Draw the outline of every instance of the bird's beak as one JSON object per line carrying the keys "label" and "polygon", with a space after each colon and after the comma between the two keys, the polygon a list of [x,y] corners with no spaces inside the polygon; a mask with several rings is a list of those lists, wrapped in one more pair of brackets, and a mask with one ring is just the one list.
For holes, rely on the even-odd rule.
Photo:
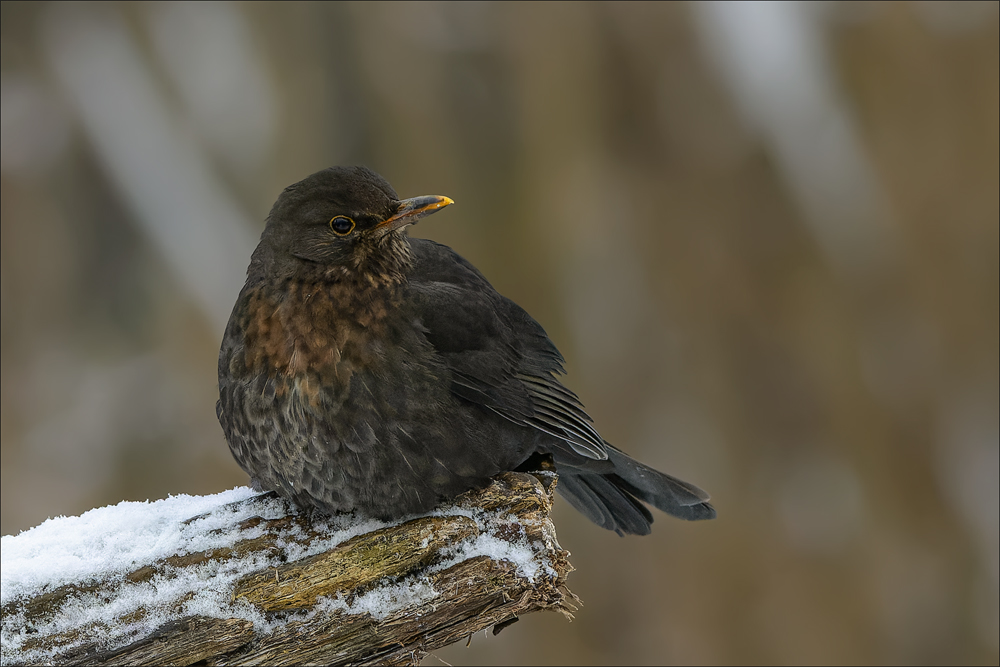
{"label": "bird's beak", "polygon": [[432,195],[416,197],[399,201],[399,207],[396,213],[384,221],[378,224],[374,229],[379,232],[384,233],[399,229],[416,222],[421,218],[454,203],[449,197]]}

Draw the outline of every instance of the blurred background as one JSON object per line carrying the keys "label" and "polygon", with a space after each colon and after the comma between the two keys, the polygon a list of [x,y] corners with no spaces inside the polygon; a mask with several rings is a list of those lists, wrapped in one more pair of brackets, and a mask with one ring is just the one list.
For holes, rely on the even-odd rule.
{"label": "blurred background", "polygon": [[385,175],[403,197],[444,193],[459,203],[412,231],[453,246],[543,324],[569,361],[567,384],[578,392],[605,437],[638,458],[710,490],[720,517],[711,523],[687,524],[658,515],[651,537],[622,539],[593,526],[561,502],[554,512],[561,542],[574,556],[570,586],[585,601],[572,624],[552,613],[529,616],[502,633],[443,649],[424,664],[882,663],[998,663],[998,465],[998,250],[1000,125],[997,3],[645,4],[386,3],[54,4],[3,2],[0,48],[2,373],[2,533],[13,534],[53,517],[122,501],[214,493],[247,482],[229,453],[215,415],[217,346],[267,211],[283,187],[329,165],[362,163]]}

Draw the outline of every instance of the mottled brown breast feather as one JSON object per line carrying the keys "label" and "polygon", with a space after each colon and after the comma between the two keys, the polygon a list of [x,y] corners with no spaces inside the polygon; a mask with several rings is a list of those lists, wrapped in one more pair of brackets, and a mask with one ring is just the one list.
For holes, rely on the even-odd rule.
{"label": "mottled brown breast feather", "polygon": [[[350,373],[350,368],[345,368],[345,348],[350,350],[349,357],[356,359],[377,352],[364,342],[379,335],[389,314],[399,303],[399,286],[368,282],[316,280],[312,282],[292,282],[279,291],[255,291],[249,295],[246,311],[244,360],[247,370],[273,375],[300,376],[311,374],[322,380],[336,378],[343,382]],[[371,298],[379,291],[379,298]]]}

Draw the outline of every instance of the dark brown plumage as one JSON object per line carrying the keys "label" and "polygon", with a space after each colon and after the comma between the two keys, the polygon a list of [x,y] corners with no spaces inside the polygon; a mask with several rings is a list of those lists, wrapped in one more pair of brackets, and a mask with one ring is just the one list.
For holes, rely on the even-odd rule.
{"label": "dark brown plumage", "polygon": [[405,236],[405,226],[453,202],[445,197],[420,197],[401,201],[386,180],[362,166],[323,170],[284,190],[273,207],[226,330],[220,353],[218,415],[233,455],[258,489],[273,490],[305,506],[390,520],[430,509],[504,471],[517,469],[535,454],[551,454],[561,477],[557,488],[571,504],[600,526],[622,533],[647,534],[653,519],[643,501],[686,520],[713,518],[715,513],[703,491],[633,460],[601,439],[576,396],[559,382],[563,359],[540,325],[516,304],[497,293],[477,269],[444,245]]}

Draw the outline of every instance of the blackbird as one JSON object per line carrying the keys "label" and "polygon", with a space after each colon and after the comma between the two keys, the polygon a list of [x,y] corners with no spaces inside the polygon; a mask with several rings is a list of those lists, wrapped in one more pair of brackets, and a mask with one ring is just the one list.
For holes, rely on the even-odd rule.
{"label": "blackbird", "polygon": [[454,202],[440,195],[401,199],[385,179],[365,167],[332,167],[286,188],[273,205],[224,335],[220,352],[217,414],[234,457],[258,490],[271,490],[302,505],[329,513],[346,512],[387,520],[425,511],[470,489],[485,486],[493,474],[518,469],[535,456],[552,456],[559,475],[558,492],[594,523],[622,534],[649,534],[653,517],[643,502],[684,520],[710,519],[716,514],[703,490],[637,462],[601,438],[576,395],[560,383],[564,360],[541,326],[518,305],[499,294],[474,266],[445,245],[406,236],[406,227]]}

